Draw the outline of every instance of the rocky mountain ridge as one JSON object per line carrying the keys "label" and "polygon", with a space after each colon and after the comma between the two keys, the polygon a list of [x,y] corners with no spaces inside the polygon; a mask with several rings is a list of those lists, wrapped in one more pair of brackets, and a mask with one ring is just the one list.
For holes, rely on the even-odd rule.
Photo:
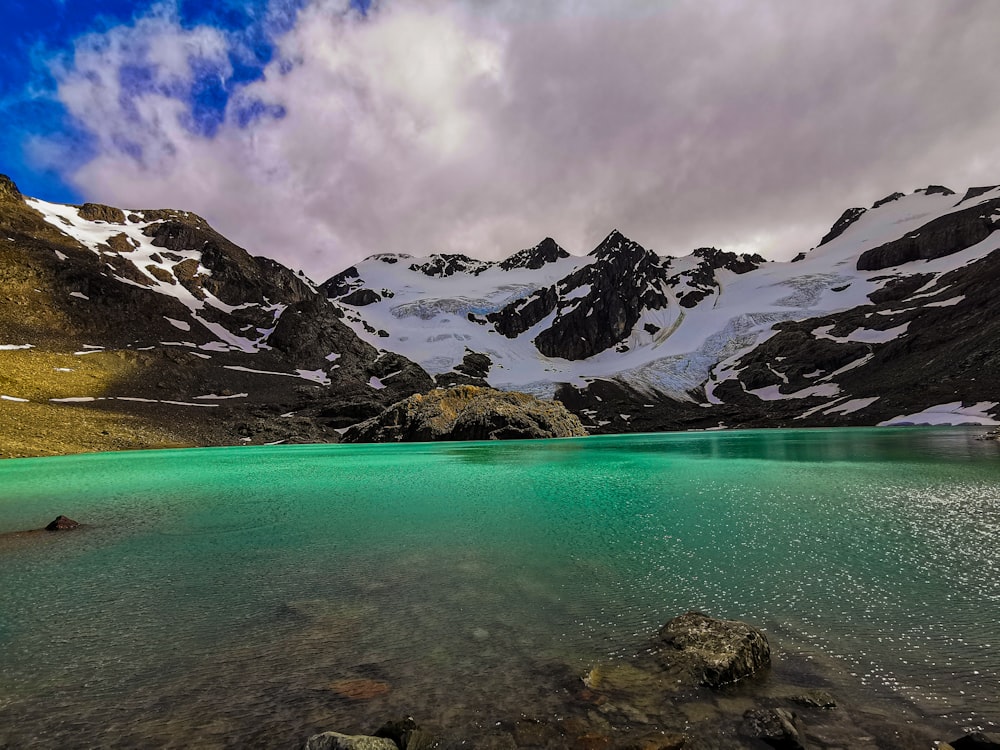
{"label": "rocky mountain ridge", "polygon": [[318,284],[268,258],[253,256],[216,232],[201,216],[178,210],[132,210],[94,204],[67,206],[24,197],[9,179],[0,177],[0,407],[6,416],[4,455],[146,446],[327,440],[415,394],[463,384],[558,398],[592,432],[751,426],[866,425],[907,422],[994,424],[998,421],[998,305],[991,290],[1000,278],[1000,187],[969,188],[962,196],[940,186],[889,195],[868,209],[848,209],[817,247],[786,263],[704,247],[682,257],[663,256],[614,231],[588,255],[572,255],[550,238],[497,262],[455,254],[418,257],[387,253],[376,254]]}
{"label": "rocky mountain ridge", "polygon": [[351,267],[349,290],[335,277],[320,287],[347,310],[345,320],[363,339],[375,330],[382,345],[410,357],[437,378],[452,376],[464,357],[474,355],[489,363],[481,379],[492,386],[556,397],[579,415],[591,432],[749,426],[872,425],[886,423],[996,423],[1000,417],[996,311],[990,292],[1000,270],[1000,187],[969,188],[963,195],[935,184],[910,194],[893,193],[866,208],[848,208],[815,248],[789,262],[767,262],[761,257],[702,247],[683,257],[662,256],[614,231],[586,256],[554,255],[532,271],[495,264],[450,265],[446,285],[427,273],[427,267],[381,253]]}

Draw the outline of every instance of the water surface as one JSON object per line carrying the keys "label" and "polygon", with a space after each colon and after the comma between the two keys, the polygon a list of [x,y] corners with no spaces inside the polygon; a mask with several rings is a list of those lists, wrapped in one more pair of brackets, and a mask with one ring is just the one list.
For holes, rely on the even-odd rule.
{"label": "water surface", "polygon": [[[1000,557],[1000,445],[974,440],[977,430],[939,428],[751,431],[601,437],[552,441],[391,445],[242,447],[11,460],[0,463],[0,532],[39,527],[62,512],[90,528],[0,547],[0,746],[275,746],[280,737],[290,748],[318,727],[367,732],[382,719],[410,712],[439,727],[474,727],[527,705],[544,711],[552,699],[552,664],[582,675],[592,664],[634,654],[668,618],[691,609],[756,622],[786,651],[830,656],[856,677],[857,690],[906,698],[924,715],[959,730],[1000,727]],[[353,701],[330,689],[348,679],[386,686],[384,694]]]}

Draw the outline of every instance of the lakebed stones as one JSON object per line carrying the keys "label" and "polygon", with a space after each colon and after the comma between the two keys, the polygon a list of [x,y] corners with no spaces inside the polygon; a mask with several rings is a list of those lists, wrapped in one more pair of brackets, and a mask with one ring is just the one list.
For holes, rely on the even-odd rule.
{"label": "lakebed stones", "polygon": [[338,695],[352,701],[362,701],[369,700],[386,695],[391,691],[391,685],[384,681],[365,678],[353,678],[334,681],[329,685],[329,689]]}
{"label": "lakebed stones", "polygon": [[399,750],[398,746],[390,739],[365,735],[348,735],[332,731],[315,735],[309,738],[304,746],[304,750]]}
{"label": "lakebed stones", "polygon": [[687,675],[699,683],[713,689],[754,675],[770,666],[770,647],[766,637],[760,630],[746,623],[715,619],[698,612],[689,612],[669,621],[660,629],[657,657],[668,670]]}
{"label": "lakebed stones", "polygon": [[802,732],[795,714],[784,709],[749,709],[744,715],[743,733],[748,737],[761,740],[770,746],[782,750],[804,750],[805,747],[802,740]]}

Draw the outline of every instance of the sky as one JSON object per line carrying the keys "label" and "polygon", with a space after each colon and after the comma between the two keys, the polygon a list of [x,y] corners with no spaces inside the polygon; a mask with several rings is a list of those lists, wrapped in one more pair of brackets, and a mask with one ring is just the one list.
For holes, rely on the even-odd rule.
{"label": "sky", "polygon": [[138,0],[1,0],[4,18],[0,64],[0,172],[11,175],[24,193],[59,202],[96,201],[129,208],[171,207],[194,211],[253,254],[271,256],[319,281],[375,252],[463,252],[478,258],[499,259],[551,235],[571,253],[586,254],[613,228],[661,254],[683,255],[702,245],[757,253],[780,261],[815,245],[844,209],[934,183],[957,189],[1000,182],[1000,3],[995,0],[456,0]]}

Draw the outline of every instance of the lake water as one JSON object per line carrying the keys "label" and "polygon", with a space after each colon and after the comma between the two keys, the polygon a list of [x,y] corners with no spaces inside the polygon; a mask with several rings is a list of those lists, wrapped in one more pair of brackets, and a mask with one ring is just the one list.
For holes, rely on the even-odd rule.
{"label": "lake water", "polygon": [[315,730],[370,731],[383,719],[411,713],[435,726],[469,733],[517,712],[555,711],[554,664],[573,675],[639,651],[665,620],[692,608],[764,627],[783,653],[827,659],[873,700],[905,699],[921,717],[960,730],[1000,727],[1000,444],[975,440],[976,429],[880,429],[717,432],[603,437],[535,442],[248,447],[92,455],[0,461],[0,533],[37,528],[61,513],[89,525],[85,530],[0,542],[0,746],[294,747]]}

